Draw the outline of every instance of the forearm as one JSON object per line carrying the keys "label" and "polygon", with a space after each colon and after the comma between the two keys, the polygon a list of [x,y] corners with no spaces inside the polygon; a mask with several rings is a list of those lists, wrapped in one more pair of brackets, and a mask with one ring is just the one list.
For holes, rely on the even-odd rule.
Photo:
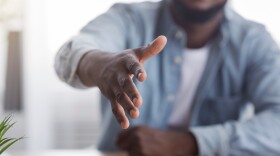
{"label": "forearm", "polygon": [[76,36],[69,41],[67,42],[61,47],[56,56],[55,63],[55,70],[59,78],[63,81],[72,86],[76,88],[87,88],[80,80],[77,74],[76,73],[78,66],[79,63],[82,57],[88,52],[96,48],[97,47],[93,42],[91,45],[85,44],[84,45],[83,40],[86,40],[86,37],[80,36]]}
{"label": "forearm", "polygon": [[74,37],[62,46],[58,53],[56,57],[55,66],[56,72],[60,79],[70,85],[76,88],[88,88],[88,86],[92,86],[97,85],[92,82],[88,82],[89,80],[83,81],[83,82],[79,79],[78,70],[80,62],[86,53],[97,49],[101,49],[105,51],[116,52],[125,49],[126,41],[126,35],[125,31],[127,26],[132,25],[130,20],[126,15],[125,11],[122,5],[114,5],[105,13],[99,16],[88,24]]}
{"label": "forearm", "polygon": [[191,128],[191,132],[194,134],[199,146],[199,155],[274,155],[280,153],[280,149],[278,148],[280,135],[278,131],[276,131],[280,129],[280,120],[279,122],[280,115],[280,111],[279,107],[277,107],[260,113],[253,118],[249,120],[242,122],[228,122],[224,124],[210,126],[196,127]]}

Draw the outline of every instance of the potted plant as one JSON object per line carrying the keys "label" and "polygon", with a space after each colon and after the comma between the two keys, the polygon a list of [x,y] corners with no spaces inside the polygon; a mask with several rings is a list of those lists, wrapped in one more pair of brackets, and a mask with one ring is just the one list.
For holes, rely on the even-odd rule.
{"label": "potted plant", "polygon": [[15,123],[16,122],[12,122],[12,116],[10,115],[6,117],[5,117],[3,121],[0,124],[0,155],[1,155],[10,147],[20,140],[24,139],[22,138],[24,137],[17,138],[5,137],[5,135],[10,129],[11,128],[12,128]]}

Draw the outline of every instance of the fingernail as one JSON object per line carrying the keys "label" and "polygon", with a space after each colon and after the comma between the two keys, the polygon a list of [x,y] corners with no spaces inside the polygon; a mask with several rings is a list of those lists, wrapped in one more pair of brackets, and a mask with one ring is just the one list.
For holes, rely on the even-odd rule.
{"label": "fingernail", "polygon": [[137,98],[133,98],[133,104],[136,104],[137,100]]}
{"label": "fingernail", "polygon": [[136,112],[133,110],[130,111],[130,116],[133,117]]}
{"label": "fingernail", "polygon": [[125,123],[125,122],[121,122],[121,126],[124,130],[125,129],[128,127],[124,127],[126,126]]}
{"label": "fingernail", "polygon": [[139,111],[137,110],[131,110],[130,112],[130,116],[134,119],[138,118],[139,114]]}
{"label": "fingernail", "polygon": [[137,78],[139,78],[142,74],[143,73],[139,72]]}

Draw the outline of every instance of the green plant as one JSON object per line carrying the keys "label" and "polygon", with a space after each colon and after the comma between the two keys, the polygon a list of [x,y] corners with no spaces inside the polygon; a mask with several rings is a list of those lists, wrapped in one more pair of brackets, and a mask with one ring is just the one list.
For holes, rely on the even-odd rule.
{"label": "green plant", "polygon": [[10,137],[5,138],[4,136],[8,131],[15,123],[16,122],[12,122],[11,124],[12,116],[13,115],[8,115],[10,116],[5,117],[3,121],[0,124],[0,155],[5,151],[11,146],[20,140],[24,138],[23,137],[17,138],[8,138]]}

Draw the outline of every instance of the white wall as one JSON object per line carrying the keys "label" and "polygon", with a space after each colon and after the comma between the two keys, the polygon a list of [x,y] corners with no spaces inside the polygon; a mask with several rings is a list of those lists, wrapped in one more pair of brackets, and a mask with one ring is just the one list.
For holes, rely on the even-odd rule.
{"label": "white wall", "polygon": [[231,2],[233,6],[240,14],[249,19],[265,24],[267,28],[272,34],[272,35],[280,44],[280,30],[279,32],[280,24],[280,17],[279,19],[280,11],[280,1],[278,0],[231,0]]}
{"label": "white wall", "polygon": [[49,81],[53,76],[52,72],[50,68],[50,55],[48,52],[48,48],[46,44],[46,39],[45,12],[44,1],[32,0],[26,1],[24,23],[24,48],[23,64],[24,84],[24,94],[25,112],[27,121],[26,134],[29,138],[28,144],[28,148],[37,149],[51,146],[50,145],[51,139],[50,135],[51,131],[51,126],[49,117],[51,114],[49,109],[51,96],[50,87],[52,86],[52,82]]}

